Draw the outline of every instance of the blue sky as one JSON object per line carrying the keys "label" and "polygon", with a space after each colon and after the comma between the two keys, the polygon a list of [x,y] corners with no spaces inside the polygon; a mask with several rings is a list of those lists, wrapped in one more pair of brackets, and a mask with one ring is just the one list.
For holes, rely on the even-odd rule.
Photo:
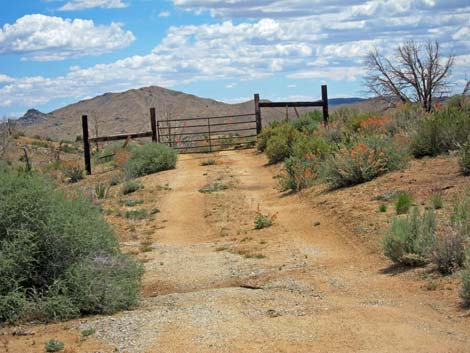
{"label": "blue sky", "polygon": [[456,57],[452,78],[455,93],[461,89],[465,75],[470,76],[470,3],[466,0],[367,0],[257,0],[161,0],[38,0],[18,1],[0,0],[0,116],[19,116],[32,107],[48,112],[79,100],[108,92],[115,92],[151,85],[161,86],[232,103],[251,99],[254,92],[259,92],[262,98],[299,100],[319,98],[321,84],[328,83],[330,97],[364,96],[362,81],[364,73],[363,59],[367,52],[375,47],[391,57],[396,46],[408,40],[422,41],[439,40],[444,54],[453,53]]}

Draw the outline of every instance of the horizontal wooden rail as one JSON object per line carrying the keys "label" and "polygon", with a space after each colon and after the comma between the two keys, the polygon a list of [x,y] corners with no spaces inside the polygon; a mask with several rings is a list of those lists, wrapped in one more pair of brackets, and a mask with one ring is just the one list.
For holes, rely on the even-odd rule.
{"label": "horizontal wooden rail", "polygon": [[312,101],[310,102],[261,102],[259,103],[259,107],[269,108],[282,107],[280,108],[291,107],[323,107],[324,104],[323,101]]}
{"label": "horizontal wooden rail", "polygon": [[165,120],[161,120],[160,123],[165,122],[170,122],[189,121],[199,120],[216,119],[222,119],[240,117],[244,117],[253,116],[256,114],[252,113],[248,113],[246,114],[231,115],[221,116],[212,116],[206,117],[186,118],[175,119]]}
{"label": "horizontal wooden rail", "polygon": [[133,139],[136,138],[141,138],[150,137],[154,136],[152,131],[149,132],[137,133],[128,134],[124,134],[111,136],[103,136],[89,139],[90,142],[107,142],[112,141],[125,140],[129,138]]}

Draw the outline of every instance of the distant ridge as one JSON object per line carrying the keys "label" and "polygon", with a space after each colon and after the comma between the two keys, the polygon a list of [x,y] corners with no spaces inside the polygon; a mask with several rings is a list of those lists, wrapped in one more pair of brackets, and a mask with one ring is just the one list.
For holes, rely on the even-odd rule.
{"label": "distant ridge", "polygon": [[[81,115],[89,116],[90,133],[94,136],[95,126],[98,125],[98,135],[105,135],[146,131],[150,130],[149,121],[149,108],[156,107],[157,119],[163,119],[169,116],[174,119],[186,117],[196,117],[220,115],[228,115],[254,113],[254,102],[250,101],[237,104],[228,104],[211,99],[197,97],[197,96],[156,86],[151,86],[138,89],[133,89],[119,93],[106,93],[91,99],[83,100],[56,110],[47,114],[42,113],[34,109],[29,110],[23,117],[19,119],[24,127],[26,133],[31,135],[35,134],[58,139],[74,140],[77,136],[82,134],[81,127]],[[285,114],[285,109],[266,109],[263,113],[263,122],[283,118]],[[359,103],[365,100],[358,98],[336,98],[329,100],[330,106]]]}

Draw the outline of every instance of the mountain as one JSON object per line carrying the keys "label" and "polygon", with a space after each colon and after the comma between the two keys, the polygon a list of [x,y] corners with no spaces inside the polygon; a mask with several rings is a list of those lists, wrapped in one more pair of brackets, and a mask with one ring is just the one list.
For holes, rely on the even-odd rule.
{"label": "mountain", "polygon": [[[254,113],[254,105],[253,101],[236,104],[228,104],[155,86],[133,89],[120,93],[107,93],[91,99],[83,100],[56,110],[48,114],[44,114],[36,110],[30,110],[20,119],[25,127],[25,133],[32,135],[36,134],[57,139],[75,140],[77,136],[82,134],[81,125],[81,115],[88,115],[90,135],[95,136],[97,127],[99,136],[126,133],[149,131],[150,127],[149,108],[156,107],[157,119],[177,119],[187,117],[195,117],[229,115],[250,113]],[[263,121],[265,122],[285,117],[285,109],[263,109]],[[357,98],[330,99],[330,105],[347,104],[363,101]],[[289,116],[295,116],[292,110]]]}
{"label": "mountain", "polygon": [[24,116],[18,119],[18,123],[22,126],[27,126],[39,124],[45,122],[48,118],[52,117],[50,116],[52,115],[43,113],[35,109],[29,109],[25,114]]}

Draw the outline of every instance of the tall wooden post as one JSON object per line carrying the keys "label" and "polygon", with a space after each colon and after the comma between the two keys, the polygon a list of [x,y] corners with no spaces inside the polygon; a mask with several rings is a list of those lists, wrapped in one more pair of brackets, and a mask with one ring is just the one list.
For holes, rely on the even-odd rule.
{"label": "tall wooden post", "polygon": [[262,128],[261,115],[260,104],[259,106],[260,100],[259,95],[257,92],[254,96],[255,109],[256,121],[256,127],[257,135],[261,133]]}
{"label": "tall wooden post", "polygon": [[156,115],[155,108],[150,108],[150,118],[151,122],[152,138],[152,142],[158,142],[158,135],[157,128]]}
{"label": "tall wooden post", "polygon": [[324,125],[327,126],[328,126],[329,120],[328,101],[327,85],[322,85],[321,88],[322,93],[323,109],[323,115]]}
{"label": "tall wooden post", "polygon": [[85,164],[86,170],[88,175],[91,175],[92,171],[91,170],[91,159],[90,148],[89,137],[88,124],[88,120],[87,115],[83,115],[82,118],[83,141],[84,149],[84,154]]}

